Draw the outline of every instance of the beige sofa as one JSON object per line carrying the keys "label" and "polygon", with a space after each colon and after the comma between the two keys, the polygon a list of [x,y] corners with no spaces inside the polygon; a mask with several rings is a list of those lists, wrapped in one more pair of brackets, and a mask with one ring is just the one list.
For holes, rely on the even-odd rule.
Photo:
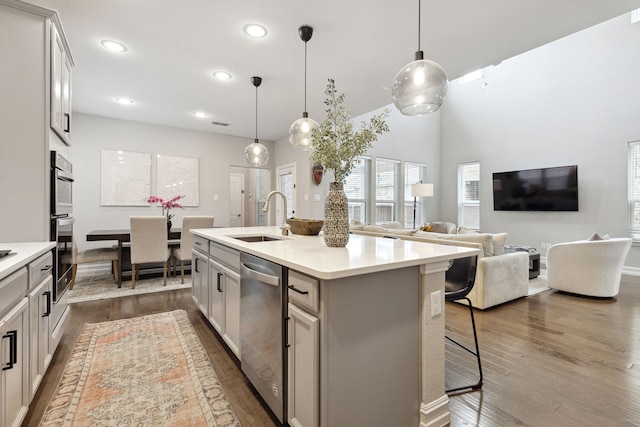
{"label": "beige sofa", "polygon": [[528,253],[522,252],[504,253],[504,249],[507,233],[492,234],[488,233],[473,233],[457,234],[426,232],[401,228],[392,223],[392,227],[370,226],[355,226],[350,230],[354,234],[359,234],[383,237],[387,236],[401,239],[462,246],[473,247],[480,249],[475,284],[468,296],[474,308],[485,309],[528,295],[529,259]]}

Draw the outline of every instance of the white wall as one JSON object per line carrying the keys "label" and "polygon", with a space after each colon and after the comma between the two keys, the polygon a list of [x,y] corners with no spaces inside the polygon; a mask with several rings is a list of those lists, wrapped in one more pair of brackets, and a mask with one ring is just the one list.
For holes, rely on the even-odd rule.
{"label": "white wall", "polygon": [[[640,138],[640,24],[630,24],[629,16],[625,15],[510,59],[486,70],[486,79],[462,85],[453,82],[441,111],[441,147],[442,215],[446,219],[457,223],[456,186],[456,167],[461,162],[480,161],[481,174],[480,191],[481,213],[481,229],[490,232],[508,231],[510,243],[530,245],[540,249],[542,243],[554,243],[586,238],[594,232],[620,237],[627,236],[627,143]],[[579,212],[493,212],[492,172],[578,164],[579,186]],[[626,262],[627,266],[640,267],[640,250],[634,246]]]}
{"label": "white wall", "polygon": [[[88,232],[98,229],[128,229],[130,215],[161,215],[161,207],[113,207],[100,205],[101,149],[119,149],[129,151],[199,158],[200,206],[174,210],[173,227],[181,227],[182,217],[188,215],[215,215],[215,226],[229,225],[229,172],[232,165],[245,166],[244,148],[254,140],[248,139],[114,119],[74,113],[74,131],[70,159],[73,164],[76,181],[74,185],[74,215],[76,219],[75,233],[81,248],[93,246],[83,238]],[[151,194],[155,194],[155,163],[152,162]],[[273,154],[274,142],[261,141]],[[273,159],[264,167],[273,169]],[[218,201],[214,201],[214,195],[218,195]]]}
{"label": "white wall", "polygon": [[[426,208],[426,218],[436,220],[439,216],[438,206],[439,200],[438,178],[440,171],[439,159],[440,155],[440,119],[438,113],[426,116],[409,117],[402,114],[391,104],[386,107],[390,113],[387,122],[391,131],[381,135],[366,155],[395,160],[423,163],[427,165],[427,182],[435,184],[434,197],[425,199],[424,204]],[[329,184],[334,178],[331,173],[325,174],[321,184],[317,187],[312,180],[312,162],[308,159],[312,153],[294,149],[289,142],[287,137],[276,142],[275,154],[277,166],[292,163],[296,164],[297,180],[296,184],[297,196],[296,217],[319,219],[324,218],[324,200],[329,188]],[[358,130],[361,122],[368,122],[371,116],[382,113],[383,108],[352,118],[355,124],[354,128]],[[315,194],[320,196],[320,202],[314,201]],[[308,195],[308,201],[304,200],[304,195]],[[348,96],[345,102],[348,108]],[[323,118],[315,117],[319,122]]]}

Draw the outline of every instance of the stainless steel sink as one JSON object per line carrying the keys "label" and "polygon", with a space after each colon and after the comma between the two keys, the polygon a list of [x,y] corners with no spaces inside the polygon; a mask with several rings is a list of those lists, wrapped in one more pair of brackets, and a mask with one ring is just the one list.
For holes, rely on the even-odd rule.
{"label": "stainless steel sink", "polygon": [[248,236],[228,236],[235,239],[247,242],[264,242],[271,241],[284,240],[283,238],[267,235],[250,235]]}

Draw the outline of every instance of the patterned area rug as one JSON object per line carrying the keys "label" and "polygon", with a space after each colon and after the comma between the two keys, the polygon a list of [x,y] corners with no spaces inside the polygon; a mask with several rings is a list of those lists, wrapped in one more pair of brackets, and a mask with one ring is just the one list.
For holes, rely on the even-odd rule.
{"label": "patterned area rug", "polygon": [[73,289],[68,291],[68,302],[73,303],[96,300],[114,298],[125,296],[172,290],[186,288],[191,288],[191,275],[185,275],[185,283],[181,285],[181,279],[179,273],[175,278],[171,277],[167,278],[167,286],[164,286],[162,277],[146,279],[136,280],[136,288],[131,290],[131,281],[123,281],[120,289],[114,282],[113,276],[103,274],[96,276],[86,275],[82,276],[79,274]]}
{"label": "patterned area rug", "polygon": [[540,269],[540,275],[536,278],[529,280],[529,285],[528,296],[534,295],[550,289],[547,285],[546,274],[546,270]]}
{"label": "patterned area rug", "polygon": [[184,310],[175,311],[128,319],[85,325],[57,388],[40,424],[41,427],[58,426],[80,427],[87,426],[216,426],[241,426],[221,387],[207,355]]}

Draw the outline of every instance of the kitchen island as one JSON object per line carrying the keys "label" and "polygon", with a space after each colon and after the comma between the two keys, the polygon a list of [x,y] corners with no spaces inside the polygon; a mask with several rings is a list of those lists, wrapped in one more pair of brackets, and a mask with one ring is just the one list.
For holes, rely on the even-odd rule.
{"label": "kitchen island", "polygon": [[[352,235],[346,248],[331,248],[324,245],[322,236],[281,235],[278,227],[195,229],[194,258],[205,246],[208,254],[218,253],[233,267],[240,259],[228,254],[248,253],[286,267],[288,274],[285,281],[288,286],[287,336],[284,345],[288,352],[287,398],[286,419],[291,426],[441,426],[449,423],[448,398],[444,390],[444,276],[451,259],[478,255],[477,249],[367,236]],[[208,311],[206,300],[220,293],[220,274],[215,293],[214,274],[210,274],[208,284],[198,289],[194,275],[194,296],[203,311]],[[235,342],[233,325],[229,334],[217,327],[221,335],[230,337],[229,343]],[[237,320],[227,311],[225,316],[231,325]],[[205,298],[201,290],[212,287]],[[241,347],[230,345],[237,352],[243,352]],[[231,309],[243,303],[231,302]],[[217,255],[211,255],[215,264]]]}

